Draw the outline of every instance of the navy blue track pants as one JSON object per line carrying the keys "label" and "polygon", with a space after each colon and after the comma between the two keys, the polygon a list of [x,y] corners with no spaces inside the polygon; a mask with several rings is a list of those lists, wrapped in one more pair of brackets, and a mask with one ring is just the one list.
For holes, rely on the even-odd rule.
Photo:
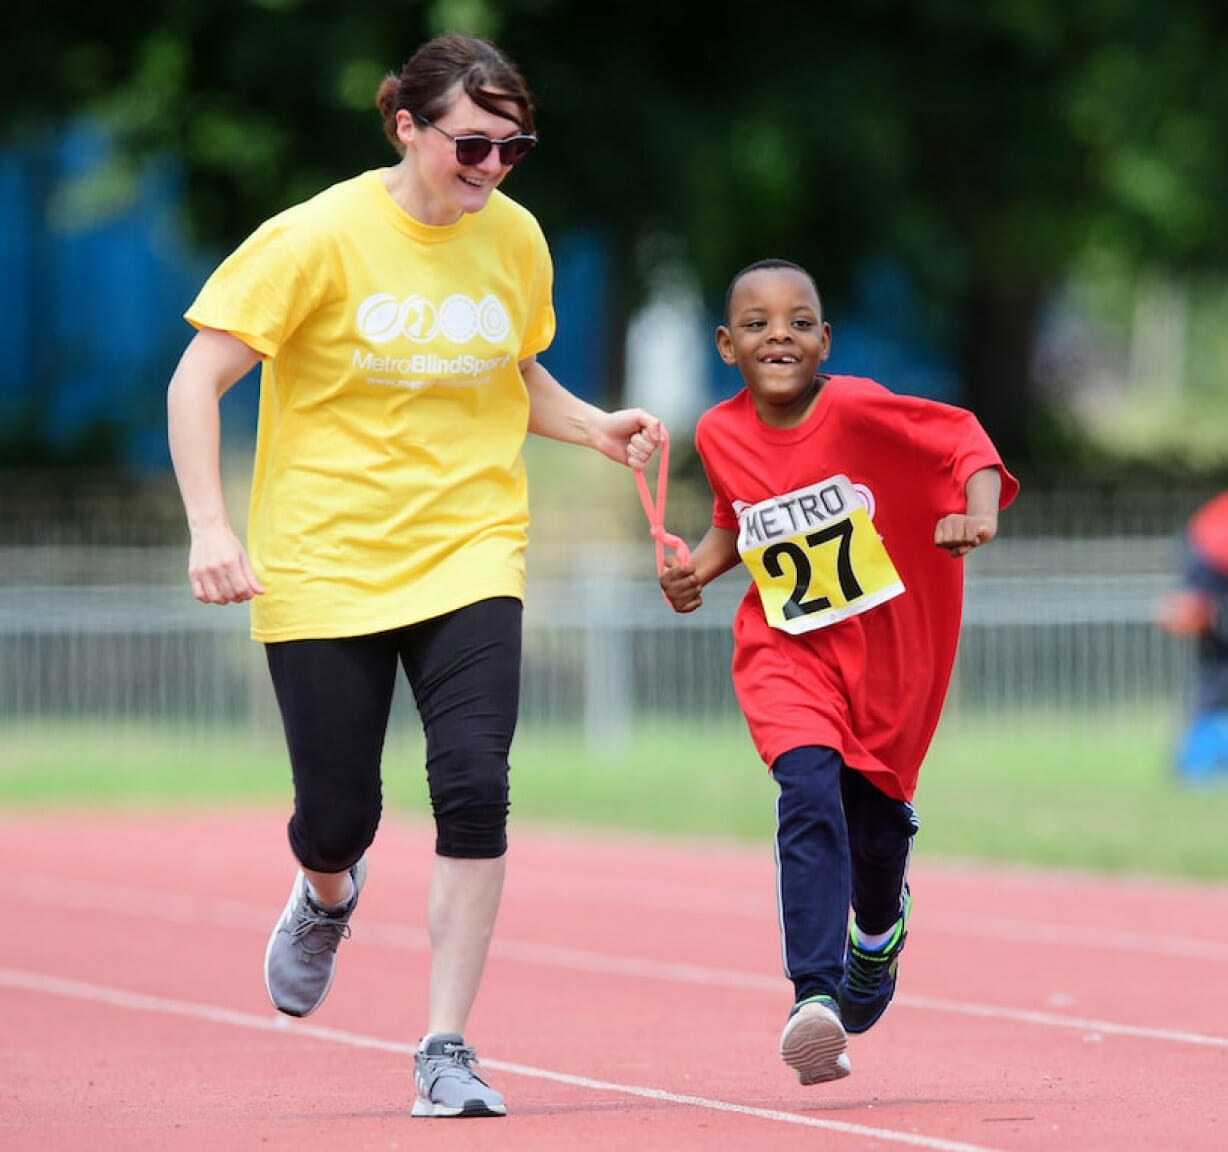
{"label": "navy blue track pants", "polygon": [[843,971],[850,905],[863,932],[887,932],[900,916],[911,843],[919,824],[910,804],[886,796],[862,774],[846,766],[837,752],[821,745],[791,749],[772,764],[772,775],[778,785],[776,851],[779,917],[785,973],[794,984],[796,1000],[819,994],[834,996]]}

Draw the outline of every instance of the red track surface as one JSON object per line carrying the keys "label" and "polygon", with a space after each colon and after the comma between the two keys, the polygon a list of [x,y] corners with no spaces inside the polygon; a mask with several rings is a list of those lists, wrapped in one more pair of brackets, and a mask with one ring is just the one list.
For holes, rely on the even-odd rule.
{"label": "red track surface", "polygon": [[10,871],[0,968],[0,1147],[9,1152],[95,1152],[451,1148],[512,1152],[751,1149],[930,1149],[942,1152],[1210,1152],[1228,1148],[1228,888],[928,864],[921,851],[913,866],[914,920],[896,1001],[880,1025],[851,1042],[852,1078],[803,1090],[775,1055],[791,991],[780,973],[771,851],[514,829],[507,891],[485,984],[469,1031],[489,1078],[509,1099],[507,1120],[412,1121],[409,1053],[423,1026],[427,961],[421,918],[432,842],[425,826],[388,820],[370,856],[371,874],[328,1001],[309,1021],[288,1021],[268,1007],[261,978],[262,950],[293,877],[280,813],[231,816],[0,816],[0,839]]}

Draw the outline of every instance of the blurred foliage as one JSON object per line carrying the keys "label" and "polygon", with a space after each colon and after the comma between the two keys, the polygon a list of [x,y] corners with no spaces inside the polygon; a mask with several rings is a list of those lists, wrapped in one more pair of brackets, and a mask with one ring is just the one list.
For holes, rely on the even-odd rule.
{"label": "blurred foliage", "polygon": [[1228,185],[1228,10],[1214,0],[981,0],[872,0],[837,6],[782,0],[768,8],[722,0],[702,6],[555,0],[224,0],[103,6],[67,0],[51,8],[12,0],[1,18],[13,51],[0,77],[0,129],[15,134],[86,112],[102,116],[131,154],[168,153],[182,158],[188,174],[188,219],[200,238],[230,245],[271,213],[353,172],[392,160],[373,106],[374,87],[423,40],[449,26],[491,36],[520,64],[539,101],[540,149],[507,186],[537,212],[549,234],[580,223],[604,232],[616,255],[615,307],[623,320],[640,297],[655,263],[680,257],[696,269],[707,297],[716,302],[733,270],[766,254],[785,255],[811,267],[828,297],[851,293],[855,271],[870,257],[890,260],[913,276],[929,306],[928,324],[955,353],[967,400],[1012,460],[1042,462],[1047,455],[1030,357],[1046,304],[1089,250],[1108,251],[1126,267],[1160,269],[1178,277],[1225,272],[1228,234],[1219,216]]}

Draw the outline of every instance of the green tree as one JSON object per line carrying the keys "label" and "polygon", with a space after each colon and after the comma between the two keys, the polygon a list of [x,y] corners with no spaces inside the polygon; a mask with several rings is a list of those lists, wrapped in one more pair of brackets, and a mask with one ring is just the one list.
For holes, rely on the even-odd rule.
{"label": "green tree", "polygon": [[881,257],[907,270],[921,290],[932,330],[956,352],[965,396],[1012,459],[1026,460],[1037,407],[1028,364],[1042,309],[1089,248],[1179,273],[1228,265],[1228,232],[1217,218],[1228,181],[1228,11],[1212,0],[980,0],[871,0],[831,7],[800,0],[758,6],[725,0],[692,5],[544,0],[225,0],[102,7],[72,0],[37,9],[27,0],[2,18],[17,25],[5,41],[19,46],[0,78],[0,116],[11,133],[84,112],[104,116],[133,157],[152,150],[181,157],[190,180],[186,218],[200,238],[232,244],[262,218],[332,181],[389,157],[373,105],[374,87],[418,42],[450,25],[493,36],[518,60],[538,97],[543,145],[507,185],[553,232],[577,224],[603,230],[614,254],[620,318],[630,313],[661,238],[677,245],[715,303],[735,267],[772,252],[812,266],[831,302],[847,296],[864,261]]}
{"label": "green tree", "polygon": [[668,5],[634,7],[653,16],[628,22],[626,5],[560,5],[553,23],[556,43],[601,45],[599,71],[590,52],[559,52],[512,24],[508,38],[548,92],[567,96],[548,100],[551,148],[570,159],[561,212],[597,211],[635,236],[651,229],[680,234],[710,293],[718,293],[733,269],[768,252],[795,257],[813,268],[834,301],[851,291],[856,270],[872,255],[903,265],[921,288],[934,330],[955,349],[967,399],[1014,460],[1028,457],[1037,420],[1029,357],[1046,302],[1089,248],[1108,248],[1133,263],[1186,271],[1228,264],[1228,233],[1218,218],[1228,190],[1228,20],[1222,7],[1207,0],[1118,0],[1071,5],[1065,0],[868,0],[844,7],[782,2],[766,7],[712,0],[701,21]]}

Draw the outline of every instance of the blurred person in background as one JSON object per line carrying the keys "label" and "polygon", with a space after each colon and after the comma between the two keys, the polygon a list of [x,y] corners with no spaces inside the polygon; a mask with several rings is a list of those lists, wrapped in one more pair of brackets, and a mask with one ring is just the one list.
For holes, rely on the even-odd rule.
{"label": "blurred person in background", "polygon": [[1196,646],[1196,684],[1189,717],[1176,750],[1175,765],[1179,778],[1191,783],[1228,780],[1228,491],[1199,506],[1188,522],[1184,536],[1180,588],[1163,600],[1157,613],[1160,626],[1173,635],[1191,638]]}
{"label": "blurred person in background", "polygon": [[712,525],[686,563],[676,558],[662,571],[661,586],[676,612],[699,608],[704,586],[742,561],[752,579],[734,621],[733,683],[753,740],[779,789],[775,840],[778,909],[785,974],[793,985],[792,1005],[780,1038],[779,1055],[805,1086],[848,1076],[847,1034],[866,1032],[883,1016],[893,996],[912,909],[907,870],[917,822],[912,803],[920,768],[939,719],[953,666],[961,623],[964,554],[996,538],[999,510],[1011,502],[1019,486],[971,411],[917,397],[895,395],[871,380],[821,373],[832,343],[817,288],[808,271],[786,260],[764,260],[743,269],[731,282],[716,339],[721,359],[740,371],[746,387],[702,416],[694,439],[714,497]]}
{"label": "blurred person in background", "polygon": [[[506,870],[509,754],[518,709],[528,504],[522,448],[527,432],[590,447],[624,465],[643,468],[661,438],[659,422],[641,409],[604,412],[568,392],[536,359],[553,338],[552,261],[535,218],[498,188],[536,144],[531,97],[519,72],[493,44],[453,33],[430,41],[381,85],[375,100],[399,162],[346,180],[266,221],[214,271],[185,315],[195,329],[168,389],[169,441],[190,531],[189,577],[195,598],[206,604],[251,603],[252,636],[263,643],[284,726],[295,788],[288,842],[300,868],[265,953],[265,982],[272,1004],[291,1017],[311,1014],[330,990],[339,942],[348,935],[381,814],[381,757],[399,663],[411,685],[425,731],[427,773],[437,837],[426,914],[432,949],[426,1030],[415,1054],[415,1116],[502,1116],[505,1102],[474,1070],[475,1051],[463,1037],[488,953]],[[219,473],[219,400],[259,361],[261,390],[246,551],[230,526]]]}

